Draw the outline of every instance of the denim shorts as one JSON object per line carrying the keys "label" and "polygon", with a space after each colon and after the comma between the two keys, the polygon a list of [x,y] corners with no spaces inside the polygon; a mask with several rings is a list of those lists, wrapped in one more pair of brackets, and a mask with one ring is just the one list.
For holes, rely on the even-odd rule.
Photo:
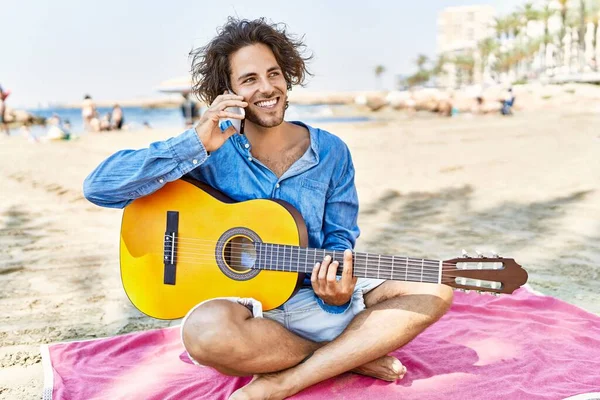
{"label": "denim shorts", "polygon": [[[252,298],[226,297],[212,299],[202,302],[191,309],[184,318],[181,325],[183,336],[183,327],[189,315],[198,307],[206,302],[219,299],[233,301],[245,306],[250,310],[255,318],[266,318],[276,321],[292,332],[306,339],[316,342],[332,341],[346,328],[356,315],[365,309],[364,295],[381,284],[385,280],[359,278],[350,301],[345,308],[341,307],[329,306],[316,296],[311,287],[303,287],[291,298],[281,306],[275,309],[263,312],[262,305],[259,301]],[[197,363],[190,357],[193,363]]]}

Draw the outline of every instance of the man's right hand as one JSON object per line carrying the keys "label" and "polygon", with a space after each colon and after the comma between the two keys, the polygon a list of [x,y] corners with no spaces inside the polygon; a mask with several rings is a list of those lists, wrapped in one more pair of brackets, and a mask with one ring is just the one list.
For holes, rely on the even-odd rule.
{"label": "man's right hand", "polygon": [[225,111],[226,107],[239,107],[244,108],[248,106],[248,103],[243,101],[243,97],[225,92],[224,94],[218,96],[207,110],[205,111],[195,129],[199,138],[208,152],[214,151],[221,147],[229,137],[237,132],[234,127],[229,127],[226,131],[222,132],[219,126],[219,119],[231,118],[240,120],[244,118],[242,115]]}

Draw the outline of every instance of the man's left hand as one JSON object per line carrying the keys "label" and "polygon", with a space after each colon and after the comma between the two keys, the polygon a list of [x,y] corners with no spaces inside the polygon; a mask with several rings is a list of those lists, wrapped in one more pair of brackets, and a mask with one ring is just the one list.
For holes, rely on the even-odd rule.
{"label": "man's left hand", "polygon": [[339,266],[339,261],[331,261],[331,256],[326,256],[322,263],[317,263],[313,269],[311,279],[311,284],[316,295],[329,305],[339,306],[347,303],[350,299],[353,293],[358,278],[353,276],[352,257],[352,250],[345,250],[343,260],[343,268],[341,280],[336,280],[337,270]]}

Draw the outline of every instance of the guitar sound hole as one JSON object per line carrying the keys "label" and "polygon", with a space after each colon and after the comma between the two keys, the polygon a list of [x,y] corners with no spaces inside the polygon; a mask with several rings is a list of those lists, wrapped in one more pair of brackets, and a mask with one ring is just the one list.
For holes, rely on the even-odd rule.
{"label": "guitar sound hole", "polygon": [[225,262],[229,268],[238,273],[244,273],[249,271],[254,265],[256,258],[256,250],[254,244],[248,237],[242,236],[237,236],[230,239],[225,246],[224,253]]}

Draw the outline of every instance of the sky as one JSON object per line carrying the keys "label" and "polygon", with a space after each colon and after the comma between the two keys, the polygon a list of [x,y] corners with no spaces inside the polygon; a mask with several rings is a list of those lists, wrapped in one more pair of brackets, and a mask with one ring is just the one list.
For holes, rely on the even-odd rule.
{"label": "sky", "polygon": [[315,56],[309,67],[314,74],[308,83],[308,90],[366,90],[378,87],[373,71],[376,65],[386,66],[382,86],[393,89],[396,74],[410,74],[415,68],[415,61],[418,53],[434,57],[436,45],[436,19],[439,12],[449,6],[491,4],[501,14],[512,11],[525,0],[424,0],[368,1],[342,0],[290,2],[173,0],[169,1],[139,0],[105,0],[101,2],[74,0],[2,0],[0,31],[0,85],[12,91],[7,104],[12,107],[33,107],[50,103],[79,102],[87,92],[96,100],[125,100],[160,96],[155,87],[162,81],[189,74],[189,51],[208,42],[230,15],[251,19],[265,17],[275,22],[284,22],[292,33],[304,36],[305,43]]}

